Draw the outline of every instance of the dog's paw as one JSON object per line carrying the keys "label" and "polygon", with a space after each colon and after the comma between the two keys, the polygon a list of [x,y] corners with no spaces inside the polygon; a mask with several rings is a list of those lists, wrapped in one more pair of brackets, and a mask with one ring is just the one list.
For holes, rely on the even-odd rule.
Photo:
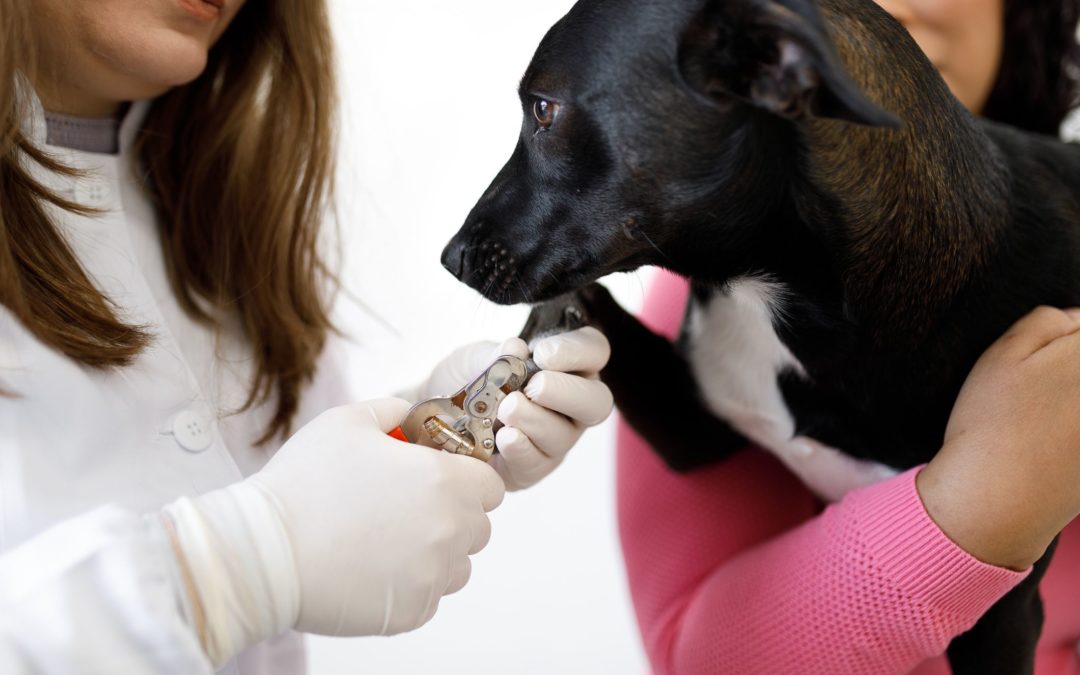
{"label": "dog's paw", "polygon": [[592,326],[607,334],[625,323],[625,318],[630,316],[620,306],[604,285],[594,282],[583,287],[534,306],[519,337],[531,345],[539,339],[547,336],[571,331],[586,326]]}
{"label": "dog's paw", "polygon": [[531,345],[538,340],[551,335],[568,332],[587,325],[587,312],[578,291],[574,291],[534,306],[519,337]]}
{"label": "dog's paw", "polygon": [[573,296],[581,310],[588,316],[595,314],[597,310],[614,303],[615,301],[609,290],[603,285],[597,282],[593,282],[573,292],[569,295]]}

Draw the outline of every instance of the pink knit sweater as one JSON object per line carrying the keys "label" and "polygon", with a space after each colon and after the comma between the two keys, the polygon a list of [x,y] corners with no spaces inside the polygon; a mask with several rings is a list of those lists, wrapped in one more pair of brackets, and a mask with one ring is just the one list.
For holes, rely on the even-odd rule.
{"label": "pink knit sweater", "polygon": [[[759,449],[747,448],[722,464],[686,475],[673,474],[625,424],[619,430],[617,480],[620,528],[631,592],[646,649],[656,674],[827,674],[948,673],[943,651],[951,639],[971,627],[982,613],[1026,575],[981,563],[951,542],[926,514],[914,485],[915,470],[852,494],[826,509],[777,461]],[[1080,634],[1080,527],[1075,523],[1064,532],[1041,589],[1046,606],[1046,621],[1037,657],[1038,674],[1080,673],[1077,645]],[[673,336],[681,320],[687,293],[685,281],[664,273],[648,294],[642,317],[656,332]]]}

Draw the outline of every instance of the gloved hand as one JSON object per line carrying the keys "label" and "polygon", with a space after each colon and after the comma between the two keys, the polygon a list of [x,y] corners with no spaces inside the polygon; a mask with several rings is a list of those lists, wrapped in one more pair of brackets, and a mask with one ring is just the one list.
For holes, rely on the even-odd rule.
{"label": "gloved hand", "polygon": [[[587,427],[599,424],[610,414],[613,404],[611,392],[599,379],[599,372],[610,358],[610,347],[606,338],[594,328],[587,327],[573,331],[540,339],[533,346],[533,358],[543,370],[532,378],[523,391],[510,394],[499,407],[498,418],[505,426],[496,434],[496,445],[500,453],[490,461],[511,491],[531,486],[549,474],[559,465]],[[499,356],[510,355],[525,359],[529,357],[529,346],[515,337],[502,343],[480,342],[458,349],[436,366],[428,380],[415,393],[415,400],[451,394],[473,379]]]}
{"label": "gloved hand", "polygon": [[292,627],[302,631],[330,635],[387,635],[415,629],[433,617],[441,596],[462,588],[470,576],[470,556],[483,548],[491,536],[487,513],[502,502],[504,483],[490,466],[470,458],[403,443],[387,436],[409,409],[405,401],[389,399],[331,409],[297,432],[259,473],[234,486],[169,505],[163,513],[188,591],[192,621],[211,660],[218,665],[247,646]]}

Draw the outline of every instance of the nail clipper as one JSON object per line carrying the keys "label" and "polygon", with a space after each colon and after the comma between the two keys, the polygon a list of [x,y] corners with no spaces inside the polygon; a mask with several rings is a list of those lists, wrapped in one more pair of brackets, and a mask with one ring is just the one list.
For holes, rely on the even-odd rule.
{"label": "nail clipper", "polygon": [[476,378],[452,396],[431,398],[420,402],[412,407],[399,427],[389,434],[397,439],[489,461],[496,449],[495,434],[502,425],[496,418],[499,405],[512,392],[521,390],[540,368],[533,361],[507,355],[498,358]]}

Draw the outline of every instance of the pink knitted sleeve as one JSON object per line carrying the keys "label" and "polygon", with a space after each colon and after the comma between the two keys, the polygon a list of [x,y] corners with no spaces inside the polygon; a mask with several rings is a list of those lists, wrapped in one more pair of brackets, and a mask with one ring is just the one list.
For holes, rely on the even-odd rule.
{"label": "pink knitted sleeve", "polygon": [[[921,665],[919,673],[947,672],[943,659],[923,663],[942,652],[952,638],[970,627],[991,605],[1026,575],[981,563],[951,542],[926,514],[913,482],[917,469],[850,495],[821,512],[819,503],[782,465],[764,452],[750,447],[719,465],[685,475],[672,474],[645,444],[624,425],[619,429],[617,481],[620,529],[629,583],[647,653],[657,675],[707,673],[900,673]],[[686,297],[685,282],[665,275],[652,288],[642,317],[657,331],[671,335],[677,328]]]}

